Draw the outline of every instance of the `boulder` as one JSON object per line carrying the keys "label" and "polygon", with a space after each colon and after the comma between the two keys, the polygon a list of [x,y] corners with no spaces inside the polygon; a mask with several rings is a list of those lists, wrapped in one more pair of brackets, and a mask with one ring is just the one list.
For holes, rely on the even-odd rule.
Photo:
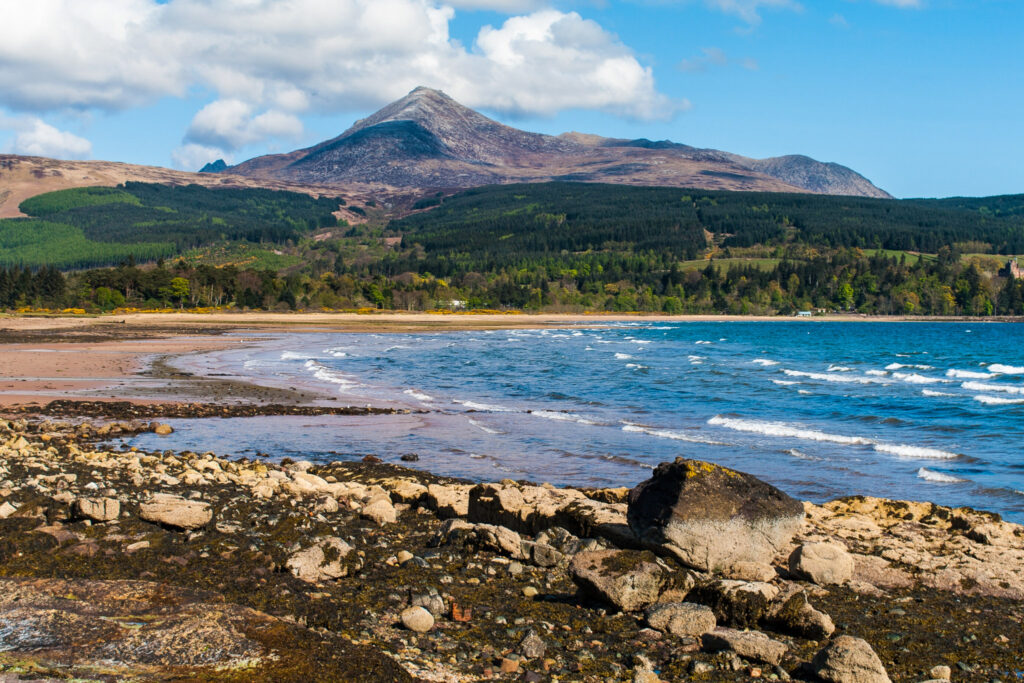
{"label": "boulder", "polygon": [[186,499],[177,495],[157,493],[153,495],[148,501],[140,505],[139,513],[140,519],[170,527],[185,530],[197,529],[206,525],[212,520],[213,514],[209,504],[201,501]]}
{"label": "boulder", "polygon": [[434,618],[428,610],[420,606],[413,606],[404,610],[401,614],[401,621],[406,628],[417,633],[425,633],[433,627],[435,622]]}
{"label": "boulder", "polygon": [[570,576],[579,587],[614,605],[625,612],[637,611],[655,603],[668,580],[662,567],[658,565],[655,556],[648,552],[634,551],[605,550],[579,552],[569,565]]}
{"label": "boulder", "polygon": [[833,683],[892,683],[878,656],[866,641],[850,636],[838,636],[814,656],[811,666],[815,673],[824,680]]}
{"label": "boulder", "polygon": [[424,499],[427,507],[435,511],[440,518],[461,517],[466,517],[468,510],[470,485],[451,485],[429,484]]}
{"label": "boulder", "polygon": [[841,544],[831,542],[806,543],[797,547],[789,557],[789,569],[795,575],[819,585],[840,585],[850,581],[854,572],[854,559]]}
{"label": "boulder", "polygon": [[706,462],[678,458],[673,462],[659,464],[651,478],[636,486],[630,493],[627,514],[628,525],[646,547],[674,555],[685,564],[701,571],[723,571],[738,563],[770,564],[775,556],[786,548],[801,525],[804,515],[803,505],[778,489],[750,475]]}
{"label": "boulder", "polygon": [[529,550],[518,533],[504,527],[487,524],[475,524],[458,519],[449,519],[444,522],[439,532],[430,540],[429,545],[435,546],[454,544],[496,552],[520,560],[530,560]]}
{"label": "boulder", "polygon": [[719,623],[738,628],[754,627],[769,611],[769,605],[777,596],[779,590],[770,584],[759,582],[747,582],[732,580],[717,580],[702,583],[694,587],[687,596],[687,600],[705,605],[712,609]]}
{"label": "boulder", "polygon": [[723,650],[732,650],[742,657],[760,661],[776,666],[780,664],[788,649],[786,645],[769,637],[765,634],[757,631],[742,631],[726,628],[718,628],[713,631],[702,635],[701,640],[703,649],[710,652],[715,652]]}
{"label": "boulder", "polygon": [[315,583],[340,578],[347,575],[347,568],[342,561],[352,550],[351,546],[342,539],[335,537],[327,537],[320,540],[313,546],[297,551],[290,556],[286,563],[286,568],[297,578],[308,583]]}
{"label": "boulder", "polygon": [[159,424],[151,429],[156,435],[168,435],[172,434],[174,430],[170,425],[166,424]]}
{"label": "boulder", "polygon": [[382,497],[378,497],[363,507],[360,512],[361,516],[372,521],[381,526],[388,523],[393,523],[397,521],[397,511],[389,499]]}
{"label": "boulder", "polygon": [[104,522],[116,520],[120,515],[120,503],[117,499],[107,498],[78,498],[74,504],[76,514],[80,516],[96,522]]}
{"label": "boulder", "polygon": [[692,603],[661,603],[648,608],[646,615],[647,624],[652,628],[681,637],[693,637],[714,630],[717,624],[713,611],[709,607]]}
{"label": "boulder", "polygon": [[814,640],[820,640],[830,637],[835,630],[835,626],[830,616],[816,609],[808,602],[806,594],[800,589],[787,595],[780,596],[772,606],[770,616],[765,620],[772,626],[780,630],[797,636]]}

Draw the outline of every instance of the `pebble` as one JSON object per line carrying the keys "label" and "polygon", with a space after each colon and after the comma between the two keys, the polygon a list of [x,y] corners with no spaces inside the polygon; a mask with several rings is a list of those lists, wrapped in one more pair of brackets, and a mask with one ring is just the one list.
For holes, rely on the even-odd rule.
{"label": "pebble", "polygon": [[434,627],[434,618],[428,610],[420,606],[414,606],[406,609],[401,613],[401,620],[404,626],[410,630],[419,633],[425,633]]}
{"label": "pebble", "polygon": [[527,586],[522,589],[523,595],[528,598],[536,597],[539,593],[539,591],[536,587],[532,586]]}

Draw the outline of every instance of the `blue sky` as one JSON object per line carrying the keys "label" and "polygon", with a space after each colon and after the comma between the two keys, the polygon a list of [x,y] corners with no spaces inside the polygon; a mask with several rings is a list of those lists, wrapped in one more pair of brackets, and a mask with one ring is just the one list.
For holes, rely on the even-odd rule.
{"label": "blue sky", "polygon": [[192,170],[219,155],[234,163],[260,154],[307,146],[339,134],[355,121],[420,84],[436,87],[512,126],[553,134],[573,130],[615,137],[665,139],[757,157],[797,153],[850,166],[898,197],[1024,193],[1024,49],[1024,3],[1016,0],[453,0],[40,0],[29,3],[0,0],[6,6],[0,32],[0,151],[67,158],[108,159]]}

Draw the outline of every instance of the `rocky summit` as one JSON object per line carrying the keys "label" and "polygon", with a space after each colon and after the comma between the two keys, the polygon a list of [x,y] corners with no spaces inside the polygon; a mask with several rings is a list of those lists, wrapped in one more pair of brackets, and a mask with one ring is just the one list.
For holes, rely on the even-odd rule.
{"label": "rocky summit", "polygon": [[837,163],[823,163],[802,155],[758,159],[666,141],[625,140],[575,133],[552,136],[524,131],[499,123],[459,103],[441,91],[420,87],[355,124],[339,136],[306,149],[254,158],[234,166],[208,165],[202,171],[324,186],[366,184],[405,189],[455,189],[502,183],[565,180],[653,186],[670,186],[712,189],[816,193],[886,198],[890,196],[859,174]]}

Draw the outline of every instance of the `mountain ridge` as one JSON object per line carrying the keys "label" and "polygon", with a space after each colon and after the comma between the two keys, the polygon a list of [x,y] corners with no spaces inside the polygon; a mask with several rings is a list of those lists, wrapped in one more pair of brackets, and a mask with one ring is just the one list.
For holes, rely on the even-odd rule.
{"label": "mountain ridge", "polygon": [[407,189],[462,189],[479,185],[560,180],[711,189],[796,192],[892,198],[860,174],[840,164],[820,162],[801,154],[760,159],[668,141],[624,140],[572,132],[556,136],[524,131],[500,123],[462,105],[441,91],[420,87],[354,124],[335,138],[290,153],[260,156],[221,170],[238,175],[327,186],[353,183],[378,184]]}

